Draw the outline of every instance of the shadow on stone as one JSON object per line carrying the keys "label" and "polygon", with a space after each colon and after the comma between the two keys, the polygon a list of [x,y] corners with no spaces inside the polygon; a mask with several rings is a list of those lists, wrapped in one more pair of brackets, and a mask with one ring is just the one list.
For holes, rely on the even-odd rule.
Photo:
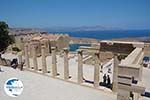
{"label": "shadow on stone", "polygon": [[112,89],[112,84],[105,84],[107,83],[100,82],[99,85],[102,86],[106,87],[110,89]]}
{"label": "shadow on stone", "polygon": [[140,95],[143,96],[150,98],[150,92],[144,92],[144,93]]}
{"label": "shadow on stone", "polygon": [[[100,81],[99,86],[103,86],[107,88],[112,89],[112,84],[108,84],[101,82]],[[94,84],[94,81],[86,80],[84,77],[83,80],[87,83]]]}
{"label": "shadow on stone", "polygon": [[102,86],[112,89],[112,84],[108,84],[101,82],[100,81],[99,85]]}
{"label": "shadow on stone", "polygon": [[58,76],[61,74],[57,73],[57,77]]}
{"label": "shadow on stone", "polygon": [[50,73],[50,71],[47,71],[47,73]]}
{"label": "shadow on stone", "polygon": [[91,80],[82,79],[87,83],[94,84],[94,81],[89,81]]}
{"label": "shadow on stone", "polygon": [[1,69],[0,67],[0,72],[5,72]]}
{"label": "shadow on stone", "polygon": [[69,76],[69,79],[73,77],[71,76]]}

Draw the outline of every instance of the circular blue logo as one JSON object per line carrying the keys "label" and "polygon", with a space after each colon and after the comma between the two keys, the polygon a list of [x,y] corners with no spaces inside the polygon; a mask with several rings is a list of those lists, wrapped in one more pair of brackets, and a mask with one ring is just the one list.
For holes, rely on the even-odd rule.
{"label": "circular blue logo", "polygon": [[7,95],[12,97],[16,97],[20,95],[22,93],[23,89],[23,83],[17,78],[11,78],[7,80],[4,85],[4,89]]}

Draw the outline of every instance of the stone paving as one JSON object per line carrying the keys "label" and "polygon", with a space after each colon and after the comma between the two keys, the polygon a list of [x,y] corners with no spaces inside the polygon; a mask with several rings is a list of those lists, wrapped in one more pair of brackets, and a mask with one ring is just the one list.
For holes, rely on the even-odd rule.
{"label": "stone paving", "polygon": [[[78,71],[77,67],[78,65],[77,60],[77,56],[76,56],[73,58],[69,57],[69,69],[70,73],[69,71],[70,74],[68,74],[72,77],[68,80],[73,81],[77,83],[77,69]],[[83,68],[83,76],[86,80],[93,81],[94,79],[94,64],[93,66],[91,65],[85,65],[84,63]],[[56,77],[62,78],[64,77],[63,74],[64,65],[63,61],[64,63],[64,58],[62,57],[59,56],[61,55],[57,55],[57,68],[58,72],[60,75]],[[113,58],[110,62],[106,63],[104,67],[102,72],[104,72],[102,73],[100,73],[100,81],[102,81],[102,77],[104,73],[107,73],[109,72],[107,72],[109,67],[106,66],[110,65],[113,61]],[[46,63],[48,71],[53,71],[51,70],[52,66],[52,63],[51,58],[53,57],[49,56],[46,59],[47,65]],[[149,75],[147,75],[148,72],[147,71],[146,69],[146,74],[145,73],[143,70],[144,74],[143,72],[144,76],[143,74],[144,86],[146,87],[147,87],[148,84],[146,83],[148,82],[146,82]],[[38,57],[37,60],[38,63],[36,67],[38,68],[36,69],[42,69],[42,57]],[[108,91],[112,91],[110,89],[103,87],[100,86],[99,88],[101,88],[101,90],[105,91],[109,92]],[[33,59],[30,59],[30,66],[36,68],[33,65]],[[146,93],[147,92],[149,92],[149,88],[146,88]],[[111,73],[110,75],[111,77],[111,81],[112,79],[112,74],[114,73]],[[86,85],[93,86],[93,84],[89,84],[85,83],[88,84]],[[112,71],[113,69],[113,67],[110,67]],[[50,76],[51,76],[51,73],[47,74]],[[144,97],[144,100],[146,100],[148,99]],[[72,54],[68,55],[71,56],[72,56]],[[113,94],[110,92],[109,93],[109,94]],[[144,85],[146,84],[147,84],[146,86]],[[113,66],[112,64],[111,66]]]}
{"label": "stone paving", "polygon": [[[107,100],[116,100],[116,95],[112,93],[109,93],[91,88],[86,87],[75,84],[70,83],[56,79],[42,75],[41,75],[27,71],[14,70],[14,69],[6,67],[1,66],[4,72],[0,72],[0,99],[3,100],[96,100],[100,99]],[[3,88],[4,84],[4,83],[8,78],[12,78],[10,77],[16,77],[20,79],[23,83],[24,87],[23,93],[19,96],[14,98],[6,95]]]}
{"label": "stone paving", "polygon": [[[71,76],[70,80],[69,78],[70,81],[77,82],[77,68],[78,64],[77,59],[78,59],[76,55],[74,58],[70,58],[69,61],[69,76]],[[83,75],[85,79],[90,81],[94,81],[94,65],[89,65],[83,64]],[[59,74],[60,75],[56,77],[63,78],[64,76],[63,77],[64,69],[64,58],[59,56],[58,54],[57,57],[57,70]],[[105,74],[110,75],[111,81],[112,81],[113,67],[112,69],[113,64],[110,66],[107,65],[109,64],[105,64],[103,68],[103,72],[100,73],[100,77],[99,78],[101,83],[103,80],[103,75]],[[46,58],[46,62],[47,70],[49,71],[53,70],[51,69],[52,67],[52,58],[51,56],[47,56]],[[39,57],[37,59],[38,64],[38,68],[41,69],[42,69],[42,64],[41,59],[43,58]],[[30,66],[33,67],[33,63],[32,59],[33,61],[32,57],[30,60]],[[108,91],[112,91],[109,89],[104,87],[100,87],[98,88],[104,89]],[[112,73],[108,73],[108,68],[111,68],[112,72]],[[91,86],[94,84],[85,83]],[[53,73],[48,73],[48,75],[50,75]],[[73,54],[68,55],[71,56],[73,56]]]}

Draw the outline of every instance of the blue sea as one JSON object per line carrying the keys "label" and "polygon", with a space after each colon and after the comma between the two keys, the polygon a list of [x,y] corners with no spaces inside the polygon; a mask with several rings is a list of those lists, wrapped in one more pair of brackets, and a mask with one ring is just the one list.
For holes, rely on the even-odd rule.
{"label": "blue sea", "polygon": [[55,33],[67,34],[65,33],[70,34],[68,35],[74,37],[87,38],[93,38],[102,40],[106,40],[118,38],[122,38],[137,37],[150,37],[150,30],[105,30],[103,31],[85,31],[69,32],[57,32]]}
{"label": "blue sea", "polygon": [[[86,31],[70,32],[55,32],[58,33],[63,34],[67,34],[72,37],[87,38],[92,38],[102,40],[107,40],[121,38],[127,38],[142,37],[150,37],[150,30],[106,30],[104,31]],[[72,44],[69,46],[71,52],[72,51],[76,51],[79,47],[80,46],[86,46],[84,45],[89,46],[91,45],[89,44]],[[53,33],[55,33],[54,31]]]}
{"label": "blue sea", "polygon": [[74,43],[76,44],[70,44],[69,47],[69,51],[77,51],[75,50],[79,49],[80,46],[86,46],[90,47],[92,45],[90,44],[80,44]]}

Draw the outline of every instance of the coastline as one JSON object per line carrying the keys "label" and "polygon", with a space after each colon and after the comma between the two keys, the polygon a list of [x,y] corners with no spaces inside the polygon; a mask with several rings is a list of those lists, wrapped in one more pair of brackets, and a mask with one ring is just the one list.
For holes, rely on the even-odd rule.
{"label": "coastline", "polygon": [[[118,41],[122,41],[135,42],[139,42],[150,43],[150,37],[131,37],[133,38],[130,37],[128,38],[114,38],[109,40]],[[84,38],[74,37],[70,37],[71,41],[72,40],[71,44],[74,43],[80,43],[84,44],[93,43],[97,43],[102,40],[98,39],[90,38]]]}

